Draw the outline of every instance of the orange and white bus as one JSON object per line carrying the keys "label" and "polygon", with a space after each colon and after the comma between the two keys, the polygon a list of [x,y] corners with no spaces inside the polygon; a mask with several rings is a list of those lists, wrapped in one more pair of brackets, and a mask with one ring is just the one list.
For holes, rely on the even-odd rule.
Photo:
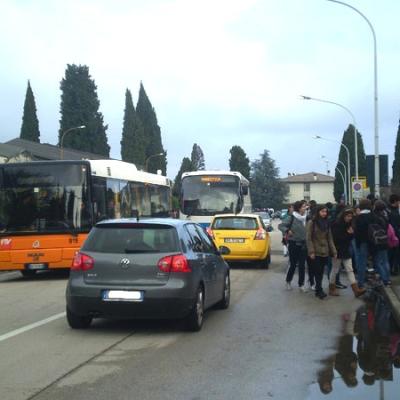
{"label": "orange and white bus", "polygon": [[164,176],[139,171],[135,165],[117,160],[85,160],[81,161],[42,161],[8,164],[0,164],[0,270],[20,270],[23,276],[31,276],[40,270],[69,268],[74,254],[81,246],[92,226],[98,221],[104,219],[138,216],[145,217],[169,217],[171,206],[171,181]]}

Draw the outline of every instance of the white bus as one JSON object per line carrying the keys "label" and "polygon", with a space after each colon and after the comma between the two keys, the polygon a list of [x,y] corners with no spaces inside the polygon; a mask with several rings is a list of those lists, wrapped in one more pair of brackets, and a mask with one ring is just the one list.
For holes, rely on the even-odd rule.
{"label": "white bus", "polygon": [[0,164],[0,270],[20,270],[24,276],[33,275],[36,271],[57,268],[69,268],[74,254],[80,247],[91,228],[97,221],[110,218],[131,217],[169,217],[171,206],[171,181],[166,177],[137,170],[136,165],[116,160],[85,160],[81,161],[40,161],[24,163]]}
{"label": "white bus", "polygon": [[198,223],[204,227],[208,226],[212,218],[215,214],[228,213],[249,213],[252,211],[249,187],[249,181],[239,172],[215,170],[213,171],[201,171],[187,172],[182,174],[182,189],[180,199],[180,219],[190,219]]}

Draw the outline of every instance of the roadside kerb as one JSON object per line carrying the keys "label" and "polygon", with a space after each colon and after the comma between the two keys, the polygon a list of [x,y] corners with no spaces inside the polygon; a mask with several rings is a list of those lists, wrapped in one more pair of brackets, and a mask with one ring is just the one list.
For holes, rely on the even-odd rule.
{"label": "roadside kerb", "polygon": [[384,286],[383,291],[392,309],[393,315],[398,325],[400,326],[400,277],[393,277],[396,279],[392,279],[392,287],[385,287]]}

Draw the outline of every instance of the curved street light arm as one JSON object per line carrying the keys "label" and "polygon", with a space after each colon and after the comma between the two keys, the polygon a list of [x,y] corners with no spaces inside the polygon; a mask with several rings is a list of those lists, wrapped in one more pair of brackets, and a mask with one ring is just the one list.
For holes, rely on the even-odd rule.
{"label": "curved street light arm", "polygon": [[[327,0],[327,1],[339,4],[347,7],[351,9],[361,16],[367,23],[372,33],[373,38],[374,52],[374,128],[375,132],[374,139],[374,151],[375,149],[374,159],[375,175],[374,173],[375,181],[375,186],[374,191],[376,196],[379,196],[380,192],[380,174],[379,167],[380,169],[379,160],[379,133],[378,110],[378,82],[377,49],[377,43],[376,34],[372,24],[369,20],[363,13],[353,6],[349,4],[342,1],[336,0]],[[358,171],[356,171],[356,178],[358,178]]]}

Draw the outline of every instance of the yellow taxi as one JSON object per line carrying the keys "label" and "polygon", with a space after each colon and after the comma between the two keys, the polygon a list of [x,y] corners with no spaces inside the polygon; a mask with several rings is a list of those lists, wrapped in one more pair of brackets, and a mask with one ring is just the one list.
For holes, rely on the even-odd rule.
{"label": "yellow taxi", "polygon": [[230,253],[223,256],[226,261],[254,261],[258,263],[260,267],[268,269],[271,259],[271,252],[270,237],[261,217],[255,214],[222,214],[214,216],[207,231],[214,241],[217,247],[224,246],[229,248]]}

